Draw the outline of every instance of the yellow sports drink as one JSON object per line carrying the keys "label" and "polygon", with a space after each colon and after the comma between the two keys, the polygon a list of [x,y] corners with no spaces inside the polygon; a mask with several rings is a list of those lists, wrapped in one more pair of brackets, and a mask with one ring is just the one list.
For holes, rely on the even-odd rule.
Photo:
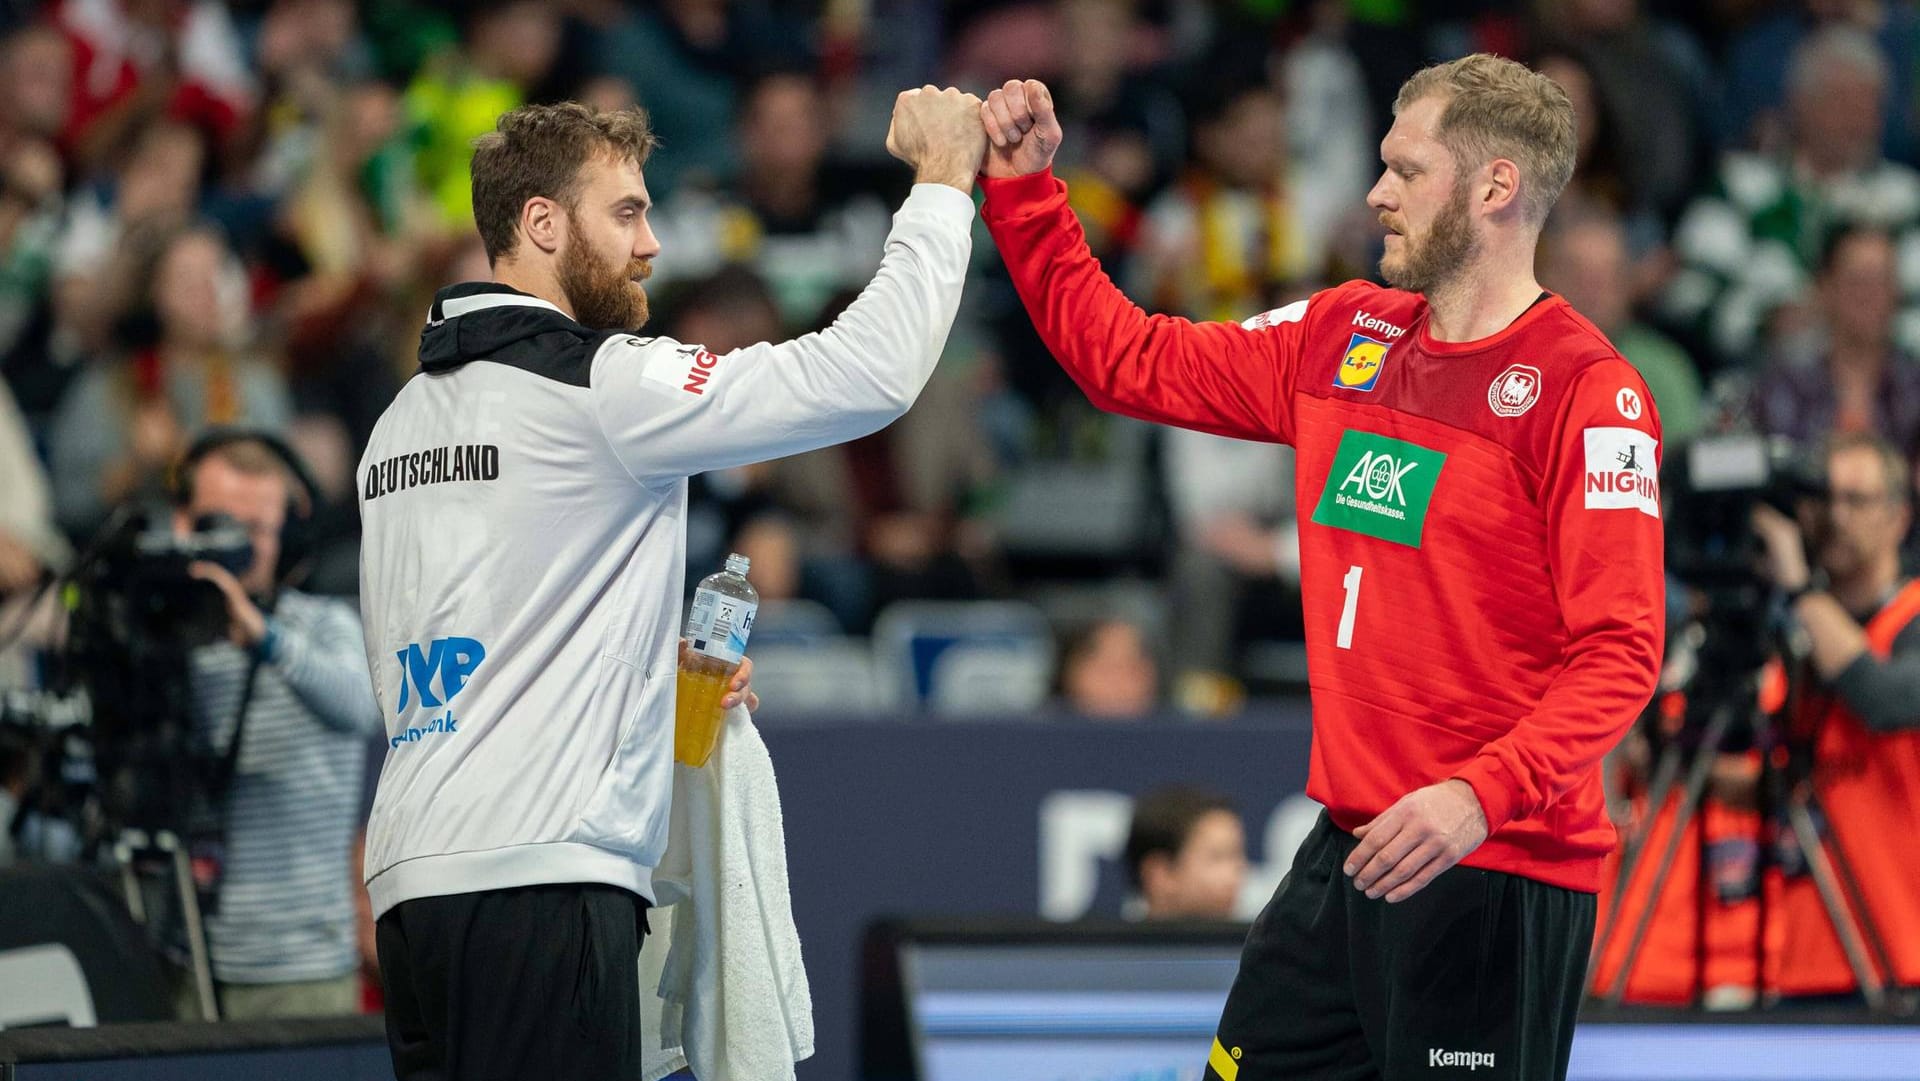
{"label": "yellow sports drink", "polygon": [[686,626],[688,648],[679,668],[676,699],[675,760],[693,767],[704,767],[717,747],[723,728],[722,698],[728,693],[730,681],[742,663],[758,604],[757,593],[745,577],[751,565],[746,556],[731,553],[723,570],[704,579],[697,588]]}

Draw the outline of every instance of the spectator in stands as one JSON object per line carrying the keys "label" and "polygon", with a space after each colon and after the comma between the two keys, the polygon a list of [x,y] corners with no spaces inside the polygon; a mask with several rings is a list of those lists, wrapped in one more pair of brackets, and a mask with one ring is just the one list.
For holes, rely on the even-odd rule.
{"label": "spectator in stands", "polygon": [[1066,134],[1058,170],[1069,183],[1069,198],[1088,233],[1090,245],[1109,271],[1125,280],[1130,255],[1139,239],[1147,199],[1182,169],[1187,143],[1185,118],[1179,101],[1151,69],[1165,45],[1148,28],[1136,5],[1126,0],[1060,0],[1054,6],[1059,25],[1056,38],[1063,72],[1054,83],[1056,103]]}
{"label": "spectator in stands", "polygon": [[1592,75],[1598,100],[1617,124],[1623,152],[1621,163],[1631,206],[1647,205],[1663,216],[1675,214],[1689,196],[1716,143],[1716,76],[1703,50],[1682,26],[1647,15],[1640,0],[1543,0],[1536,8],[1547,47],[1579,56]]}
{"label": "spectator in stands", "polygon": [[664,0],[652,5],[632,5],[625,19],[597,36],[597,63],[600,73],[621,77],[634,88],[663,144],[675,150],[648,164],[648,183],[658,205],[665,206],[685,181],[713,188],[735,174],[744,147],[736,141],[717,137],[737,117],[741,88],[762,72],[808,68],[813,60],[806,43],[812,35],[766,5],[733,3],[728,0]]}
{"label": "spectator in stands", "polygon": [[278,233],[284,244],[277,312],[286,329],[289,377],[303,416],[323,411],[336,418],[355,455],[397,387],[391,357],[396,342],[418,337],[418,315],[391,302],[410,296],[428,268],[445,261],[453,245],[453,233],[443,230],[420,190],[401,179],[392,192],[375,189],[364,179],[377,171],[403,126],[396,92],[381,82],[369,81],[342,88],[329,108],[326,124],[304,173],[281,206]]}
{"label": "spectator in stands", "polygon": [[47,574],[63,566],[69,551],[54,522],[51,492],[23,419],[4,383],[0,383],[0,494],[0,565],[0,690],[33,686],[26,650],[6,637],[19,633],[24,641],[33,641],[38,637],[29,633],[27,605]]}
{"label": "spectator in stands", "polygon": [[225,858],[217,909],[206,925],[222,1016],[233,1019],[349,1014],[360,1010],[359,958],[353,894],[361,890],[351,851],[360,813],[368,740],[382,725],[370,680],[358,612],[349,604],[283,588],[280,563],[290,515],[312,514],[311,495],[274,450],[255,438],[223,441],[180,467],[177,526],[208,513],[228,513],[246,527],[254,543],[254,564],[239,578],[212,564],[196,564],[192,572],[216,585],[227,600],[230,640],[195,650],[190,659],[195,729],[210,749],[222,754],[239,739],[238,759],[224,796]]}
{"label": "spectator in stands", "polygon": [[1805,355],[1782,355],[1759,380],[1753,398],[1753,418],[1760,431],[1784,436],[1811,447],[1832,432],[1876,434],[1910,456],[1920,449],[1920,364],[1894,340],[1900,300],[1898,257],[1893,237],[1880,229],[1858,228],[1839,232],[1829,241],[1821,258],[1815,293],[1822,329]]}
{"label": "spectator in stands", "polygon": [[[825,604],[848,631],[864,630],[879,607],[903,599],[968,599],[985,594],[998,575],[998,547],[982,513],[980,495],[993,481],[998,468],[982,428],[977,359],[950,355],[927,385],[912,411],[885,431],[847,445],[697,478],[689,498],[689,570],[718,564],[727,549],[752,558],[756,586],[766,601],[801,597]],[[752,272],[736,266],[683,291],[673,324],[675,338],[706,342],[713,351],[779,338],[782,327],[767,286]],[[843,292],[821,314],[822,326],[836,317],[855,294]],[[950,342],[950,354],[964,349],[964,341]]]}
{"label": "spectator in stands", "polygon": [[1298,591],[1300,576],[1298,528],[1293,498],[1294,451],[1285,445],[1241,441],[1182,429],[1165,431],[1161,465],[1176,538],[1168,587],[1172,625],[1181,629],[1171,644],[1174,701],[1183,711],[1214,716],[1236,709],[1245,695],[1238,677],[1241,647],[1248,636],[1298,641],[1303,635]]}
{"label": "spectator in stands", "polygon": [[[776,491],[773,463],[759,463],[698,475],[690,481],[688,520],[689,583],[719,568],[728,552],[741,552],[752,560],[754,584],[764,602],[804,597],[825,604],[845,628],[860,627],[869,607],[867,577],[853,556],[850,540],[784,508]],[[717,354],[784,337],[779,311],[768,284],[749,268],[735,266],[681,286],[662,297],[669,334],[678,340],[702,342]],[[829,501],[851,498],[843,491],[828,493]]]}
{"label": "spectator in stands", "polygon": [[1683,440],[1700,430],[1702,386],[1695,364],[1685,350],[1663,334],[1639,321],[1632,310],[1633,273],[1625,230],[1617,217],[1594,211],[1585,216],[1560,206],[1540,250],[1540,276],[1543,286],[1560,294],[1604,333],[1622,355],[1640,371],[1655,401],[1666,439]]}
{"label": "spectator in stands", "polygon": [[40,416],[48,412],[66,376],[50,355],[52,320],[51,291],[53,253],[63,215],[64,168],[52,144],[29,135],[9,139],[0,136],[0,359],[0,371],[8,385],[17,390],[30,414]]}
{"label": "spectator in stands", "polygon": [[739,173],[723,192],[684,188],[662,202],[653,224],[664,246],[676,252],[672,270],[656,271],[656,282],[707,275],[730,263],[750,266],[770,285],[786,326],[815,326],[829,300],[842,291],[861,287],[878,267],[895,199],[886,189],[897,174],[841,164],[828,158],[830,132],[827,101],[817,80],[809,73],[786,71],[763,76],[743,90],[735,132],[741,158]]}
{"label": "spectator in stands", "polygon": [[1124,853],[1131,882],[1143,901],[1146,919],[1232,919],[1247,870],[1244,830],[1238,811],[1225,797],[1201,789],[1181,786],[1156,789],[1138,798]]}
{"label": "spectator in stands", "polygon": [[[1549,51],[1538,58],[1533,66],[1563,87],[1573,105],[1577,123],[1575,171],[1555,208],[1555,216],[1613,216],[1621,219],[1634,263],[1650,263],[1666,249],[1666,228],[1657,209],[1629,181],[1621,164],[1628,152],[1618,133],[1618,125],[1600,95],[1593,73],[1584,60],[1567,51]],[[1638,300],[1641,286],[1636,279],[1631,299]]]}
{"label": "spectator in stands", "polygon": [[1085,717],[1104,720],[1124,720],[1144,718],[1156,708],[1158,697],[1158,666],[1141,627],[1124,619],[1109,619],[1095,623],[1070,636],[1062,650],[1057,686],[1062,706]]}
{"label": "spectator in stands", "polygon": [[[981,423],[981,385],[976,377],[983,357],[962,355],[967,339],[950,339],[944,359],[912,408],[901,420],[874,434],[848,443],[771,463],[771,489],[782,508],[832,545],[849,544],[864,564],[874,613],[897,601],[918,599],[967,600],[988,595],[1000,572],[995,534],[982,512],[983,495],[995,481],[997,466]],[[829,325],[858,294],[849,290],[834,297],[820,317],[820,326]]]}
{"label": "spectator in stands", "polygon": [[[1825,240],[1835,228],[1863,226],[1889,231],[1898,247],[1920,242],[1920,172],[1886,160],[1880,155],[1881,103],[1890,77],[1884,57],[1872,39],[1857,29],[1836,25],[1817,32],[1796,49],[1787,80],[1791,143],[1779,154],[1732,153],[1724,159],[1712,188],[1688,208],[1675,233],[1675,248],[1682,267],[1663,297],[1666,316],[1686,326],[1722,363],[1758,367],[1768,337],[1794,333],[1808,320],[1802,301]],[[1903,288],[1895,339],[1911,351],[1920,341],[1920,279]]]}
{"label": "spectator in stands", "polygon": [[63,403],[51,434],[56,508],[61,525],[76,536],[91,533],[114,504],[131,496],[156,492],[165,469],[194,435],[207,426],[242,423],[275,431],[284,430],[292,413],[285,384],[277,369],[250,353],[254,336],[244,272],[218,233],[202,227],[177,232],[165,245],[152,269],[147,304],[156,332],[152,343],[138,346],[109,361],[95,363],[76,380]]}
{"label": "spectator in stands", "polygon": [[1792,0],[1776,5],[1744,24],[1727,44],[1722,67],[1725,76],[1727,137],[1732,144],[1772,148],[1786,142],[1788,120],[1783,114],[1788,92],[1786,84],[1793,54],[1810,36],[1831,25],[1851,26],[1870,34],[1886,60],[1889,78],[1881,97],[1882,127],[1880,137],[1882,153],[1888,158],[1915,165],[1916,139],[1914,104],[1916,70],[1920,70],[1920,18],[1909,4],[1871,0]]}
{"label": "spectator in stands", "polygon": [[0,91],[9,107],[0,114],[0,152],[4,152],[13,141],[23,139],[57,144],[68,127],[72,104],[73,63],[70,43],[55,27],[45,24],[31,24],[0,40]]}
{"label": "spectator in stands", "polygon": [[1273,306],[1279,295],[1305,280],[1316,270],[1318,229],[1293,198],[1286,148],[1284,103],[1278,93],[1263,81],[1235,82],[1224,76],[1206,80],[1194,93],[1191,130],[1193,158],[1186,173],[1149,208],[1134,295],[1152,309],[1202,319],[1238,319]]}
{"label": "spectator in stands", "polygon": [[540,0],[482,0],[468,7],[461,47],[442,51],[422,67],[405,93],[405,106],[418,149],[413,165],[420,184],[429,192],[445,228],[462,234],[473,228],[470,165],[474,139],[492,130],[499,116],[526,102],[528,92],[546,77],[560,46],[561,25],[558,12]]}
{"label": "spectator in stands", "polygon": [[[1812,754],[1811,789],[1832,850],[1857,885],[1860,913],[1886,952],[1890,970],[1873,947],[1867,961],[1885,984],[1920,986],[1920,874],[1897,837],[1910,834],[1920,794],[1920,586],[1901,570],[1901,544],[1911,523],[1912,492],[1906,456],[1871,434],[1834,439],[1826,451],[1827,496],[1798,522],[1762,506],[1754,524],[1766,547],[1765,574],[1789,598],[1790,614],[1809,640],[1808,693],[1796,697],[1789,723],[1789,747],[1804,742]],[[1773,987],[1789,997],[1850,994],[1859,987],[1804,861],[1788,860],[1779,897],[1770,907],[1780,946]]]}
{"label": "spectator in stands", "polygon": [[201,181],[206,165],[205,141],[197,128],[163,119],[140,131],[113,182],[94,185],[74,196],[53,256],[55,311],[63,349],[95,355],[109,348],[119,323],[138,305],[152,261],[167,238],[191,222],[200,203]]}
{"label": "spectator in stands", "polygon": [[317,146],[343,92],[360,84],[370,74],[370,50],[360,36],[358,20],[352,0],[272,0],[252,36],[252,61],[262,83],[262,105],[251,135],[259,147],[249,168],[252,185],[263,194],[280,195],[306,171],[318,151]]}
{"label": "spectator in stands", "polygon": [[212,0],[61,0],[53,6],[54,21],[72,44],[73,98],[65,148],[83,170],[98,165],[116,153],[127,136],[163,116],[200,128],[221,146],[237,135],[256,104],[257,88],[241,40],[225,4]]}

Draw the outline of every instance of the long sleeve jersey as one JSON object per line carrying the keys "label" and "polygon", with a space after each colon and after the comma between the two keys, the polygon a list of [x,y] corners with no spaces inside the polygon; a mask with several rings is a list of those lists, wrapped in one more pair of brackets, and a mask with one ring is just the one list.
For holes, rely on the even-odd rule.
{"label": "long sleeve jersey", "polygon": [[972,201],[956,189],[922,183],[898,210],[876,277],[829,329],[784,343],[751,345],[719,356],[695,344],[586,329],[547,301],[495,284],[470,283],[441,291],[422,337],[421,367],[378,422],[357,473],[363,526],[361,602],[373,682],[390,738],[368,826],[365,875],[376,916],[411,898],[552,883],[601,882],[652,897],[651,874],[665,848],[671,795],[676,654],[684,574],[687,476],[823,448],[872,433],[905,413],[932,374],[957,310],[971,247]]}
{"label": "long sleeve jersey", "polygon": [[1218,435],[1295,445],[1303,601],[1314,724],[1308,791],[1349,832],[1415,789],[1455,777],[1469,783],[1483,807],[1491,835],[1462,862],[1592,893],[1615,835],[1604,811],[1599,764],[1652,696],[1663,638],[1662,538],[1658,478],[1660,427],[1644,382],[1599,332],[1558,297],[1546,295],[1504,330],[1476,342],[1435,341],[1422,296],[1353,282],[1235,325],[1146,315],[1114,286],[1091,256],[1060,181],[1045,173],[986,183],[985,218],[1026,306],[1048,347],[1099,408]]}

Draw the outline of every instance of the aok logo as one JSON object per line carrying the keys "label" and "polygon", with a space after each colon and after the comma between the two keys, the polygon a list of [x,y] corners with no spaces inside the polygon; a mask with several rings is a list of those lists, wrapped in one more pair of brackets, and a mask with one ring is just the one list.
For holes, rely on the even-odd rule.
{"label": "aok logo", "polygon": [[1355,492],[1376,500],[1389,499],[1403,507],[1407,501],[1403,482],[1408,473],[1416,469],[1419,463],[1408,458],[1397,458],[1390,453],[1369,451],[1357,461],[1340,485],[1340,490],[1344,493],[1351,487]]}
{"label": "aok logo", "polygon": [[1446,458],[1446,453],[1403,440],[1351,429],[1344,434],[1326,474],[1325,484],[1311,520],[1318,524],[1365,534],[1416,548],[1420,546],[1424,521]]}
{"label": "aok logo", "polygon": [[433,640],[424,650],[419,643],[411,644],[395,653],[401,667],[401,684],[396,713],[404,713],[415,701],[423,709],[437,708],[451,700],[462,690],[486,656],[485,647],[476,640],[464,637],[446,637]]}

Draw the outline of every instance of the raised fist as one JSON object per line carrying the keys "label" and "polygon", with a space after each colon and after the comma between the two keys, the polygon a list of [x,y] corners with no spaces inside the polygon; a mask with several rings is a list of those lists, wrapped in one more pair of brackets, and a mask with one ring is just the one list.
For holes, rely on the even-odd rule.
{"label": "raised fist", "polygon": [[969,192],[986,151],[986,137],[979,120],[982,104],[979,98],[953,88],[941,89],[928,85],[918,89],[905,91],[897,97],[886,145],[889,152],[915,168],[917,183],[941,183]]}
{"label": "raised fist", "polygon": [[1039,80],[1011,80],[992,92],[980,109],[980,118],[991,144],[984,167],[987,176],[1000,178],[1020,176],[1041,171],[1049,167],[1060,145],[1063,133],[1050,92]]}

